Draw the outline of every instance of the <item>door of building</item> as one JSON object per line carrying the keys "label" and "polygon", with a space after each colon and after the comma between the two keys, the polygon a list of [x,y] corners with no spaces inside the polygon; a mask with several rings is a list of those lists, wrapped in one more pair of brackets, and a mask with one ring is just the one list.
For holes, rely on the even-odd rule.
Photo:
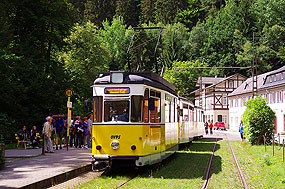
{"label": "door of building", "polygon": [[218,122],[222,122],[222,115],[218,115]]}

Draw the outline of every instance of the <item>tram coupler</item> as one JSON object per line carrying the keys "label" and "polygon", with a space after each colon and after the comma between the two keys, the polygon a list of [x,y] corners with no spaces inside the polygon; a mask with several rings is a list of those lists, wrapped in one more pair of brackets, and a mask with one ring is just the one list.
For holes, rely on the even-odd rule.
{"label": "tram coupler", "polygon": [[111,167],[111,160],[107,159],[108,160],[100,160],[92,159],[92,170],[96,172],[109,170]]}

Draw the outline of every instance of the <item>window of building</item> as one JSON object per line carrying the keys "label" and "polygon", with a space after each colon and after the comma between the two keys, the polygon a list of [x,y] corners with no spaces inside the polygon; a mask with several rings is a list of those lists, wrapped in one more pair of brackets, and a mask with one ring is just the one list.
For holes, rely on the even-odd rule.
{"label": "window of building", "polygon": [[96,96],[95,98],[94,96],[93,110],[94,108],[93,112],[94,111],[93,121],[96,122],[102,122],[102,114],[103,110],[102,112],[103,106],[103,97],[101,96]]}
{"label": "window of building", "polygon": [[223,98],[223,104],[226,105],[227,105],[227,97],[225,95]]}
{"label": "window of building", "polygon": [[280,92],[276,92],[276,102],[279,103],[280,101]]}
{"label": "window of building", "polygon": [[274,74],[273,77],[273,81],[276,81],[276,74]]}
{"label": "window of building", "polygon": [[222,115],[222,123],[223,121],[226,125],[227,121],[227,115]]}
{"label": "window of building", "polygon": [[233,88],[233,82],[229,82],[229,88]]}
{"label": "window of building", "polygon": [[283,73],[279,73],[277,74],[276,75],[276,81],[280,81],[281,79],[281,74]]}
{"label": "window of building", "polygon": [[272,76],[268,76],[269,78],[269,82],[272,82]]}
{"label": "window of building", "polygon": [[283,73],[280,73],[280,79],[283,80],[284,78],[284,74],[285,72],[281,72]]}
{"label": "window of building", "polygon": [[143,110],[143,96],[132,96],[131,99],[131,122],[142,122],[143,116],[142,112]]}

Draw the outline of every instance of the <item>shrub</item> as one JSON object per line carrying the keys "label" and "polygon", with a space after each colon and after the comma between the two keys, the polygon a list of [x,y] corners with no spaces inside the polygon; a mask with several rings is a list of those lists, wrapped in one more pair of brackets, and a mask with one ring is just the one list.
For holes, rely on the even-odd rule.
{"label": "shrub", "polygon": [[255,144],[261,144],[259,143],[263,141],[263,135],[265,135],[268,140],[272,138],[272,134],[274,130],[274,127],[275,113],[267,104],[266,100],[262,97],[256,96],[256,97],[246,102],[246,110],[243,115],[244,126],[244,130],[245,136],[249,141],[252,145]]}

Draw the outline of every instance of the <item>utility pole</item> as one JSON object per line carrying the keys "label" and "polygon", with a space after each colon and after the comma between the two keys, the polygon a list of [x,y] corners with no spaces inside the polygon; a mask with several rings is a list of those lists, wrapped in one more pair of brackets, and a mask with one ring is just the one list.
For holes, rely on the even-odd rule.
{"label": "utility pole", "polygon": [[252,98],[254,98],[255,93],[256,95],[257,89],[257,61],[255,61],[255,38],[254,38],[256,33],[254,31],[253,33],[253,51],[252,66],[251,65],[252,73]]}

